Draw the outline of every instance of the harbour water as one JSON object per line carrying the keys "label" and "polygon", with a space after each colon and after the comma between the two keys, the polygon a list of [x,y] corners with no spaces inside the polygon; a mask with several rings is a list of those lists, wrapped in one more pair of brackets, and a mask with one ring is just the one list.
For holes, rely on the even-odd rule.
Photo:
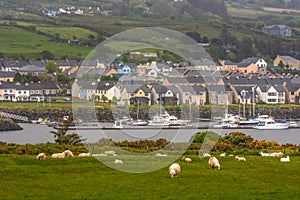
{"label": "harbour water", "polygon": [[[282,144],[290,143],[298,145],[300,144],[300,128],[291,128],[283,130],[267,130],[245,129],[150,129],[146,127],[135,129],[107,130],[70,130],[70,132],[75,132],[82,136],[82,138],[85,138],[87,143],[91,143],[96,142],[100,139],[104,137],[113,139],[115,141],[122,141],[126,139],[129,141],[140,140],[146,140],[144,139],[153,140],[164,138],[173,142],[186,142],[190,140],[196,132],[202,132],[208,130],[214,131],[222,136],[231,132],[242,132],[247,135],[251,135],[254,139],[272,141]],[[4,131],[0,132],[0,141],[8,143],[24,144],[28,143],[33,144],[45,143],[50,142],[54,142],[54,136],[49,132],[55,130],[53,127],[48,127],[47,125],[43,125],[26,123],[20,123],[20,126],[23,127],[23,130],[17,131]],[[105,127],[110,127],[113,125],[109,123]]]}

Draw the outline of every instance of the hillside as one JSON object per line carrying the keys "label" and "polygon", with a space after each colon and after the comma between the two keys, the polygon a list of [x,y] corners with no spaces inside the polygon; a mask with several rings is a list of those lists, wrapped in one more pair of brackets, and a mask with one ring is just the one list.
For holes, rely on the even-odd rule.
{"label": "hillside", "polygon": [[[0,56],[6,58],[22,58],[27,59],[43,57],[42,51],[49,51],[54,58],[84,58],[92,48],[107,38],[126,30],[141,27],[157,26],[172,29],[187,34],[198,42],[211,44],[206,49],[216,61],[220,59],[226,59],[237,61],[250,56],[261,56],[270,63],[277,54],[287,54],[297,58],[300,57],[300,34],[300,14],[264,11],[260,3],[254,4],[247,4],[232,0],[227,2],[216,0],[212,1],[204,0],[187,0],[183,1],[153,0],[96,1],[92,0],[77,1],[45,0],[34,2],[27,0],[2,0],[0,4],[0,36],[5,39],[0,40],[1,45]],[[262,32],[262,26],[271,24],[284,24],[290,26],[293,31],[293,37],[272,36]],[[54,10],[60,8],[74,10],[81,10],[84,14],[60,14],[56,16],[47,16],[37,11],[43,6]],[[21,41],[19,35],[24,35]]]}

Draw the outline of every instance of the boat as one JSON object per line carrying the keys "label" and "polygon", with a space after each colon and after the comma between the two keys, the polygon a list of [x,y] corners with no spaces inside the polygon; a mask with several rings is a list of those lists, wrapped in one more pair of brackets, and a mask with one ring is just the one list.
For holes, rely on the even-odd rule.
{"label": "boat", "polygon": [[278,130],[285,129],[289,128],[289,124],[287,123],[277,123],[275,120],[271,119],[267,119],[264,121],[262,121],[257,125],[253,127],[254,129],[265,130]]}
{"label": "boat", "polygon": [[131,125],[134,126],[148,126],[148,122],[146,121],[144,121],[140,119],[139,119],[135,121],[133,121]]}
{"label": "boat", "polygon": [[289,127],[298,127],[297,123],[294,121],[290,121],[289,123]]}
{"label": "boat", "polygon": [[122,122],[119,120],[118,120],[114,122],[113,127],[114,128],[120,129],[123,128]]}
{"label": "boat", "polygon": [[31,123],[38,124],[39,124],[44,121],[42,118],[40,118],[36,120],[31,120]]}
{"label": "boat", "polygon": [[251,119],[240,119],[239,121],[239,125],[242,126],[253,126],[258,125],[260,121],[259,120]]}
{"label": "boat", "polygon": [[214,128],[236,128],[238,127],[238,123],[231,121],[227,122],[223,121],[220,121],[213,125]]}

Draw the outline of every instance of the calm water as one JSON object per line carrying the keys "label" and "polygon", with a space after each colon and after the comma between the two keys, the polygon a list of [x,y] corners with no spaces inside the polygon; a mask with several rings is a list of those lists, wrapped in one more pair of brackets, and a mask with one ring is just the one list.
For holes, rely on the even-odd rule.
{"label": "calm water", "polygon": [[[86,142],[97,142],[100,138],[104,137],[113,139],[115,141],[122,141],[126,139],[130,141],[147,139],[151,140],[155,140],[160,138],[164,138],[170,141],[175,142],[185,142],[189,140],[196,132],[206,131],[206,129],[177,129],[165,130],[167,129],[159,130],[160,129],[151,130],[146,128],[140,129],[133,130],[87,130],[73,130],[69,132],[75,132],[83,136],[82,137],[87,139]],[[34,144],[50,142],[54,142],[54,138],[50,131],[55,130],[51,127],[45,125],[31,124],[20,124],[24,129],[20,131],[6,131],[0,132],[0,141],[9,143],[24,144],[29,143]],[[244,129],[214,129],[216,130],[209,129],[214,131],[223,136],[228,133],[238,131],[250,135],[255,139],[278,142],[280,144],[291,143],[299,145],[300,143],[300,129],[274,130],[266,130]],[[110,127],[112,125],[108,123],[106,127]]]}

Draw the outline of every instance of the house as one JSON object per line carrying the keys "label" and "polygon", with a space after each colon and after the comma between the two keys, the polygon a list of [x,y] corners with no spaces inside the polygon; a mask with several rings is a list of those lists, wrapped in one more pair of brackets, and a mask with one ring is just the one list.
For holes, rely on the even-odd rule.
{"label": "house", "polygon": [[59,84],[58,86],[60,93],[61,93],[71,96],[72,94],[72,85],[70,84]]}
{"label": "house", "polygon": [[285,67],[292,69],[296,69],[299,70],[300,68],[300,60],[297,59],[290,56],[277,55],[277,56],[274,60],[274,66]]}
{"label": "house", "polygon": [[9,82],[0,82],[0,91],[1,89],[0,95],[1,93],[0,98],[0,100],[3,101],[17,101],[16,98],[15,94],[16,92],[16,87],[15,83]]}
{"label": "house", "polygon": [[284,104],[285,102],[285,89],[280,85],[258,85],[256,88],[256,92],[258,96],[258,100],[261,101],[262,101],[268,104]]}
{"label": "house", "polygon": [[72,96],[80,99],[87,100],[95,100],[93,99],[97,86],[97,82],[95,81],[78,81],[78,80],[74,82],[72,86]]}
{"label": "house", "polygon": [[244,59],[240,62],[243,63],[248,63],[250,65],[251,63],[255,64],[258,68],[259,73],[266,73],[268,64],[267,63],[264,59],[256,57],[250,57],[245,59]]}
{"label": "house", "polygon": [[221,71],[237,71],[238,66],[236,65],[238,64],[231,62],[233,61],[227,60],[220,60],[219,62],[221,66]]}
{"label": "house", "polygon": [[50,8],[42,7],[38,9],[38,12],[43,15],[50,16],[56,16],[60,14],[59,10],[52,9]]}
{"label": "house", "polygon": [[59,92],[59,87],[54,83],[48,82],[39,83],[42,85],[43,91],[43,95],[46,97],[52,96],[56,96]]}
{"label": "house", "polygon": [[154,104],[166,106],[170,106],[179,105],[180,101],[180,94],[178,88],[174,86],[165,86],[157,84],[152,84],[151,91],[152,95],[152,104]]}
{"label": "house", "polygon": [[227,86],[217,85],[210,85],[206,86],[206,87],[208,95],[207,93],[208,104],[209,103],[215,105],[221,105],[232,104],[233,102],[233,92],[231,88]]}
{"label": "house", "polygon": [[180,94],[181,99],[180,100],[182,105],[185,104],[191,104],[198,105],[202,105],[206,103],[206,91],[205,87],[201,86],[179,86]]}
{"label": "house", "polygon": [[137,91],[135,90],[141,86],[137,84],[133,84],[131,85],[123,85],[121,89],[121,95],[120,104],[126,106],[130,105],[130,98],[134,97],[134,92]]}
{"label": "house", "polygon": [[30,74],[36,76],[41,73],[47,73],[47,71],[44,67],[40,67],[33,65],[27,65],[21,68],[16,70],[19,73],[23,75],[23,74],[26,75]]}
{"label": "house", "polygon": [[233,103],[244,104],[251,104],[256,102],[256,97],[255,86],[235,86],[232,88],[233,92]]}
{"label": "house", "polygon": [[259,69],[257,65],[253,63],[247,63],[241,62],[237,64],[237,71],[245,74],[250,73],[258,73],[259,71]]}
{"label": "house", "polygon": [[127,74],[131,73],[132,69],[132,68],[133,67],[128,64],[122,64],[118,66],[117,70],[118,74]]}
{"label": "house", "polygon": [[121,96],[121,92],[120,88],[116,86],[117,82],[113,81],[100,81],[98,84],[94,94],[94,95],[99,97],[97,98],[101,101],[103,101],[103,98],[106,98],[108,100],[119,100]]}
{"label": "house", "polygon": [[30,64],[30,62],[29,61],[25,61],[11,60],[2,60],[0,64],[1,70],[2,71],[14,71],[23,67]]}
{"label": "house", "polygon": [[13,82],[15,74],[15,72],[9,71],[0,71],[0,81],[7,82]]}
{"label": "house", "polygon": [[262,30],[267,33],[273,35],[278,35],[288,37],[292,36],[292,29],[289,27],[285,25],[270,25],[268,26],[264,26]]}
{"label": "house", "polygon": [[145,85],[139,87],[133,92],[133,96],[130,97],[129,102],[130,100],[130,105],[139,105],[144,106],[151,105],[151,90]]}

